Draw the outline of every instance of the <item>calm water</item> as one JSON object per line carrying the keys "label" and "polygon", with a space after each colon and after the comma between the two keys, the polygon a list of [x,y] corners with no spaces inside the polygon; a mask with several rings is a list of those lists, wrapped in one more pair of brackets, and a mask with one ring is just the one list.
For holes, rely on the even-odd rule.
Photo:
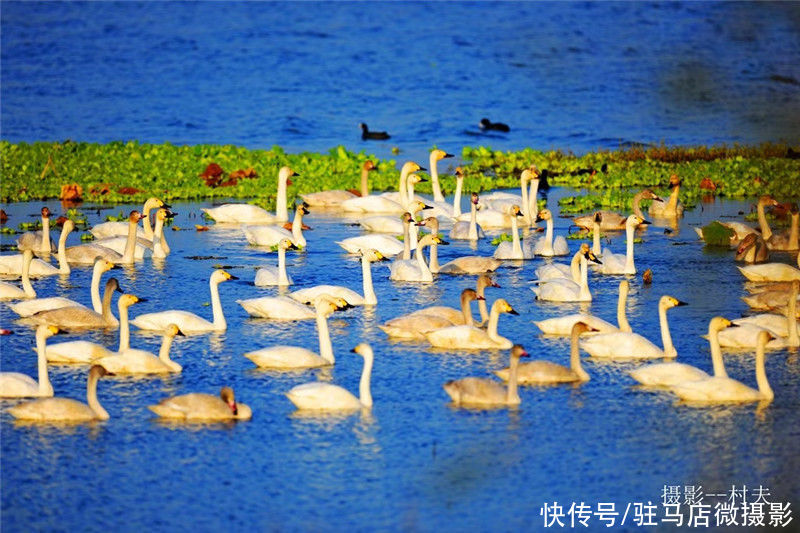
{"label": "calm water", "polygon": [[[800,3],[506,3],[322,3],[2,2],[2,138],[14,141],[71,139],[104,142],[128,138],[148,142],[237,144],[256,148],[278,144],[290,150],[325,151],[340,144],[385,156],[394,145],[415,157],[435,144],[449,148],[485,144],[501,149],[538,148],[583,151],[630,142],[698,144],[800,140]],[[477,123],[483,116],[511,124],[510,134],[480,135]],[[362,143],[358,122],[394,135],[388,143]]]}
{"label": "calm water", "polygon": [[[150,299],[132,308],[132,315],[177,306],[209,317],[207,278],[216,263],[225,265],[242,280],[221,284],[221,296],[230,328],[223,334],[177,339],[172,356],[185,367],[180,375],[167,378],[106,378],[99,383],[99,396],[112,418],[95,426],[63,427],[20,426],[1,413],[3,530],[135,530],[144,525],[163,530],[273,529],[277,530],[408,529],[417,530],[542,529],[539,511],[544,502],[604,502],[660,502],[663,485],[702,485],[707,493],[722,492],[734,484],[770,486],[775,501],[799,501],[797,399],[800,395],[800,363],[796,352],[779,351],[768,354],[767,372],[777,397],[765,410],[754,405],[698,409],[676,404],[670,396],[637,391],[626,372],[637,364],[584,362],[593,379],[581,387],[523,388],[520,409],[474,412],[451,408],[441,385],[451,378],[486,374],[507,364],[506,352],[432,352],[425,345],[388,342],[376,325],[436,300],[455,307],[461,289],[474,285],[474,277],[440,277],[434,285],[389,282],[386,264],[373,266],[378,305],[375,309],[358,308],[335,314],[330,321],[337,362],[332,370],[282,374],[256,370],[243,352],[277,343],[318,349],[313,321],[283,324],[249,318],[235,299],[278,294],[278,290],[252,286],[255,265],[274,264],[277,257],[248,246],[238,231],[215,228],[208,232],[168,232],[172,253],[161,266],[145,260],[134,270],[114,270],[125,290]],[[745,312],[743,282],[728,253],[707,252],[697,241],[691,226],[750,206],[732,203],[707,205],[687,215],[678,233],[668,237],[659,226],[649,229],[636,249],[638,269],[652,268],[654,284],[646,288],[633,276],[628,316],[634,328],[660,344],[656,312],[657,299],[667,292],[691,305],[670,311],[672,334],[682,361],[710,369],[707,343],[700,337],[714,314],[736,317]],[[535,302],[528,282],[542,259],[499,269],[495,278],[503,288],[487,290],[488,300],[505,296],[521,315],[501,317],[500,333],[524,345],[533,356],[567,363],[568,340],[542,339],[532,321],[575,311],[579,306]],[[307,252],[289,255],[289,272],[298,287],[334,282],[360,289],[360,265],[332,243],[360,232],[344,219],[311,212]],[[283,394],[295,384],[321,378],[357,390],[362,360],[348,350],[363,340],[376,349],[372,414],[337,417],[299,417]],[[253,407],[254,420],[229,426],[182,427],[162,424],[144,407],[166,396],[193,391],[215,392],[223,384],[233,385],[239,399]],[[34,373],[33,335],[2,305],[0,325],[16,332],[2,340],[2,369]],[[77,269],[67,281],[52,277],[34,283],[40,294],[65,294],[88,304],[88,269]],[[592,312],[613,321],[619,277],[591,275]],[[85,398],[86,367],[51,367],[51,377],[58,395]],[[725,360],[731,376],[754,384],[752,356],[732,355]],[[202,204],[176,205],[179,226],[191,228]],[[133,330],[132,346],[157,351],[160,339]],[[457,241],[439,250],[443,259],[474,253],[466,243]],[[7,205],[15,222],[38,211],[40,204]],[[90,338],[116,346],[116,335],[89,334]],[[493,247],[484,239],[475,252],[488,255]],[[614,235],[609,246],[622,251],[624,238]],[[214,254],[217,259],[189,260],[189,256]],[[561,191],[553,189],[549,203],[554,208]],[[567,219],[557,219],[557,231],[566,232]],[[76,340],[80,335],[61,335],[57,340]],[[101,218],[87,207],[92,223]]]}

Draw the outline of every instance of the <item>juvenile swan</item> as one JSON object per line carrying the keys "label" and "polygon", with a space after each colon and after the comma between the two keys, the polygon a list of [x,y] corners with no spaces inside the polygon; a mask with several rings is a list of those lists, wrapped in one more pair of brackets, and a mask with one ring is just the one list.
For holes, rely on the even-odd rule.
{"label": "juvenile swan", "polygon": [[359,389],[359,394],[358,398],[342,387],[327,383],[319,382],[313,382],[293,387],[286,395],[297,408],[303,410],[328,411],[335,411],[364,409],[371,409],[373,402],[370,387],[371,374],[374,357],[370,344],[362,343],[350,350],[362,356],[364,360]]}
{"label": "juvenile swan", "polygon": [[191,393],[164,399],[159,404],[147,407],[159,417],[175,421],[188,421],[193,422],[243,420],[248,420],[252,418],[252,412],[249,406],[236,402],[233,390],[229,387],[222,387],[219,397],[203,393]]}
{"label": "juvenile swan", "polygon": [[17,419],[33,421],[52,422],[85,422],[99,420],[107,420],[110,416],[97,400],[97,383],[100,377],[108,374],[101,366],[95,365],[89,370],[87,389],[87,404],[71,399],[59,397],[45,398],[22,403],[8,409],[9,413]]}
{"label": "juvenile swan", "polygon": [[103,295],[101,313],[88,309],[83,306],[70,306],[38,312],[20,321],[22,322],[40,324],[49,324],[68,329],[100,329],[117,327],[118,322],[111,312],[111,303],[114,292],[122,292],[116,278],[110,278],[106,283]]}
{"label": "juvenile swan", "polygon": [[14,372],[0,372],[0,397],[4,398],[21,397],[52,397],[54,392],[48,375],[47,362],[45,352],[47,339],[60,331],[56,326],[40,325],[36,331],[36,345],[38,368],[38,382],[25,374]]}
{"label": "juvenile swan", "polygon": [[510,367],[508,383],[506,387],[496,381],[486,378],[469,377],[450,381],[444,384],[443,388],[452,400],[453,404],[457,406],[479,408],[505,406],[515,406],[521,403],[517,388],[519,359],[530,356],[521,345],[515,345],[511,348],[510,357]]}

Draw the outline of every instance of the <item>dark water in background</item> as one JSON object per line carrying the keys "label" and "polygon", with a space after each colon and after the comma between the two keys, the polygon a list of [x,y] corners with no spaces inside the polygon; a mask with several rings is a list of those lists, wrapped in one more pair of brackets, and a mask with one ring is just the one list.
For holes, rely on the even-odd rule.
{"label": "dark water in background", "polygon": [[[678,144],[751,143],[800,139],[800,3],[429,3],[117,3],[95,2],[34,3],[2,2],[2,138],[14,141],[70,139],[102,142],[124,139],[182,144],[217,143],[262,147],[278,144],[290,150],[324,151],[339,144],[387,155],[391,145],[416,155],[436,144],[454,152],[464,145],[488,145],[500,149],[559,148],[579,152],[634,142]],[[363,121],[394,136],[388,143],[363,143],[357,123]],[[479,135],[478,122],[484,116],[511,124],[511,134]]]}

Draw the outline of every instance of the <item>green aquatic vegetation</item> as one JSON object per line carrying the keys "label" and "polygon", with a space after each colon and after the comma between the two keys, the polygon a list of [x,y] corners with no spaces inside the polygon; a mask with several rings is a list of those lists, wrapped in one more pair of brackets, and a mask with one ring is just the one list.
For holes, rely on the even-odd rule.
{"label": "green aquatic vegetation", "polygon": [[498,246],[500,243],[505,242],[513,242],[513,238],[510,234],[502,233],[491,241],[492,246]]}
{"label": "green aquatic vegetation", "polygon": [[18,233],[16,230],[7,226],[3,226],[0,230],[0,234],[6,234],[13,235]]}
{"label": "green aquatic vegetation", "polygon": [[83,241],[90,241],[94,240],[95,237],[90,233],[83,233],[82,235],[81,233],[80,240]]}
{"label": "green aquatic vegetation", "polygon": [[[591,231],[584,231],[586,230],[569,233],[566,237],[566,239],[571,240],[587,240],[592,241],[594,238],[594,233]],[[601,232],[600,234],[600,238],[603,239],[607,238],[608,234]]]}
{"label": "green aquatic vegetation", "polygon": [[730,246],[730,239],[735,233],[733,230],[723,225],[718,221],[714,221],[702,228],[703,239],[708,246],[722,246],[726,247]]}

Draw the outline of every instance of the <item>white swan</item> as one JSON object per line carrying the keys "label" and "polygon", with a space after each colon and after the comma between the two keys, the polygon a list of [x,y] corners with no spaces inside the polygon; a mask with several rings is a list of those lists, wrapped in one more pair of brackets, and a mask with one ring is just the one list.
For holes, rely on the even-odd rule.
{"label": "white swan", "polygon": [[[424,315],[436,317],[448,321],[453,325],[466,324],[472,323],[465,320],[464,309],[464,297],[465,289],[461,296],[461,308],[457,309],[445,306],[432,306],[420,309],[398,318],[410,317],[417,315]],[[476,288],[476,292],[481,320],[480,326],[487,323],[489,319],[489,313],[486,305],[485,294],[485,288],[490,287],[500,288],[487,274],[483,274],[478,277]]]}
{"label": "white swan", "polygon": [[[359,220],[359,224],[365,231],[379,233],[388,233],[400,235],[404,234],[404,223],[402,219],[395,216],[376,215],[363,218]],[[414,216],[419,212],[430,207],[424,203],[417,201],[410,201],[408,211],[412,216],[412,222]],[[412,236],[411,247],[414,248],[416,243],[416,232]]]}
{"label": "white swan", "polygon": [[69,306],[37,312],[19,321],[23,323],[42,324],[48,324],[67,329],[101,329],[117,327],[118,322],[111,312],[111,301],[114,292],[122,292],[116,279],[111,277],[106,283],[100,313],[82,306]]}
{"label": "white swan", "polygon": [[38,231],[31,231],[23,233],[17,240],[17,247],[21,250],[29,249],[38,254],[50,254],[52,249],[55,245],[50,237],[50,217],[51,213],[48,207],[41,208],[42,230]]}
{"label": "white swan", "polygon": [[346,212],[401,214],[407,210],[405,206],[407,198],[408,176],[413,173],[424,169],[412,161],[407,161],[401,169],[398,193],[394,198],[383,195],[370,195],[357,198],[352,198],[341,203],[342,209]]}
{"label": "white swan", "polygon": [[374,249],[378,251],[386,257],[393,257],[403,252],[404,244],[394,237],[381,234],[369,234],[348,238],[341,241],[336,241],[336,243],[349,253],[354,254],[360,254],[365,250]]}
{"label": "white swan", "polygon": [[[570,330],[571,339],[570,348],[570,366],[568,367],[549,361],[543,360],[532,361],[520,364],[518,370],[518,383],[522,385],[540,385],[579,382],[585,382],[590,380],[589,374],[583,369],[580,358],[579,345],[579,336],[584,333],[596,331],[593,327],[582,321],[577,321]],[[505,381],[509,381],[510,369],[506,368],[495,372],[496,375]]]}
{"label": "white swan", "polygon": [[[163,208],[159,208],[156,213],[155,220],[155,228],[150,230],[152,234],[152,239],[138,236],[138,226],[134,254],[134,258],[138,260],[142,259],[147,256],[151,256],[155,258],[164,258],[169,254],[170,250],[164,234],[164,225],[167,219],[173,218],[175,214]],[[102,246],[110,249],[122,255],[126,252],[129,240],[128,237],[115,236],[96,240],[90,244],[97,246]],[[146,219],[143,214],[143,221]]]}
{"label": "white swan", "polygon": [[602,333],[625,332],[631,332],[632,330],[627,320],[626,314],[627,298],[629,291],[629,284],[627,280],[621,280],[619,286],[619,291],[617,311],[617,317],[618,327],[613,325],[599,317],[593,315],[582,313],[578,313],[534,322],[544,334],[551,335],[570,335],[574,326],[577,322],[583,322],[592,328],[594,331]]}
{"label": "white swan", "polygon": [[720,333],[719,340],[721,346],[735,348],[754,348],[757,344],[758,335],[763,329],[768,329],[775,338],[768,343],[766,349],[781,349],[787,347],[800,347],[800,337],[798,333],[798,324],[796,320],[797,312],[797,299],[800,286],[800,281],[795,280],[792,285],[785,314],[782,318],[783,326],[779,332],[785,332],[786,336],[780,336],[775,333],[776,328],[766,328],[758,323],[769,323],[771,318],[779,315],[768,315],[764,318],[749,317],[751,319],[739,319],[734,322],[741,327],[726,330]]}
{"label": "white swan", "polygon": [[30,267],[33,260],[34,251],[30,249],[26,249],[23,253],[23,265],[21,281],[21,288],[11,283],[0,281],[0,301],[16,300],[21,299],[31,299],[36,298],[37,294],[32,285],[30,279]]}
{"label": "white swan", "polygon": [[498,245],[493,256],[496,259],[516,260],[533,259],[535,255],[532,249],[528,246],[523,248],[519,236],[517,218],[523,216],[519,206],[512,204],[510,213],[512,217],[512,224],[511,228],[512,242],[504,241]]}
{"label": "white swan", "polygon": [[290,293],[290,297],[299,302],[306,303],[314,300],[323,295],[328,295],[346,300],[349,305],[377,305],[377,299],[372,282],[371,263],[377,261],[382,261],[385,259],[381,253],[375,250],[368,250],[361,254],[362,276],[362,288],[364,295],[360,295],[351,289],[342,286],[326,285],[320,285],[303,289]]}
{"label": "white swan", "polygon": [[650,215],[657,218],[673,218],[682,216],[684,211],[684,206],[679,203],[679,196],[681,181],[677,174],[671,174],[669,184],[672,189],[670,196],[666,202],[652,202],[649,208]]}
{"label": "white swan", "polygon": [[[614,231],[626,229],[626,224],[628,216],[612,211],[602,210],[594,214],[573,218],[573,224],[588,230],[592,230],[594,221],[598,214],[600,219],[600,230],[605,231]],[[632,202],[632,212],[644,220],[645,216],[641,210],[640,204],[642,200],[651,199],[663,203],[663,199],[649,189],[645,189],[634,195]]]}
{"label": "white swan", "polygon": [[84,422],[98,420],[107,420],[110,416],[97,399],[97,383],[100,378],[108,373],[102,367],[95,365],[89,370],[87,388],[87,404],[71,399],[59,397],[43,398],[22,403],[8,409],[8,413],[19,420],[49,422]]}
{"label": "white swan", "polygon": [[[101,245],[90,243],[73,246],[66,249],[66,258],[70,263],[81,264],[93,264],[97,257],[101,257],[116,264],[125,264],[129,265],[134,263],[137,243],[136,236],[136,231],[138,223],[142,216],[138,211],[135,210],[130,213],[128,220],[128,226],[129,230],[126,242],[124,253],[122,254]],[[74,227],[74,223],[70,220],[64,221],[64,230],[70,225],[70,232]]]}
{"label": "white swan", "polygon": [[789,281],[800,280],[800,252],[797,256],[797,268],[787,264],[781,263],[768,263],[753,265],[749,265],[741,267],[737,266],[740,272],[746,277],[748,281],[758,282],[777,281]]}
{"label": "white swan", "polygon": [[546,221],[546,227],[545,236],[539,239],[535,242],[533,250],[536,255],[547,257],[566,255],[570,252],[566,239],[561,234],[554,239],[553,232],[553,216],[549,209],[544,209],[538,213],[536,221]]}
{"label": "white swan", "polygon": [[175,324],[170,324],[164,331],[161,347],[158,356],[144,350],[130,349],[98,359],[95,363],[105,368],[108,372],[116,374],[157,374],[182,372],[181,365],[171,360],[169,352],[175,335],[184,335]]}
{"label": "white swan", "polygon": [[[157,198],[151,197],[146,200],[141,211],[143,228],[137,228],[137,236],[145,239],[152,240],[154,236],[154,231],[151,226],[149,217],[151,209],[165,208],[169,210],[170,206]],[[120,236],[125,237],[128,235],[128,222],[116,221],[98,224],[89,229],[90,233],[97,239]]]}
{"label": "white swan", "polygon": [[[59,264],[58,268],[40,259],[33,259],[29,271],[29,277],[41,277],[59,274],[69,274],[71,270],[66,258],[66,242],[69,232],[74,228],[74,224],[70,221],[66,221],[63,226],[59,240],[57,257]],[[21,275],[24,263],[24,257],[21,252],[20,254],[0,255],[0,275],[17,276]]]}
{"label": "white swan", "polygon": [[328,383],[314,382],[293,387],[285,394],[297,408],[302,410],[331,411],[356,410],[364,408],[368,409],[372,407],[373,403],[370,387],[370,381],[374,358],[373,351],[367,343],[361,343],[352,350],[363,357],[364,363],[359,388],[359,394],[358,398],[344,388]]}
{"label": "white swan", "polygon": [[601,263],[588,248],[585,253],[580,256],[580,283],[565,279],[553,279],[540,284],[536,287],[530,289],[536,294],[536,298],[540,300],[563,302],[587,302],[592,300],[592,296],[588,285],[588,261],[590,260],[601,265]]}
{"label": "white swan", "polygon": [[475,241],[480,238],[484,238],[485,235],[482,229],[477,223],[477,206],[479,202],[479,198],[478,193],[471,193],[469,221],[461,220],[462,216],[457,216],[457,220],[454,224],[449,235],[450,239]]}
{"label": "white swan", "polygon": [[242,225],[241,228],[249,244],[257,246],[275,246],[283,239],[290,239],[297,247],[305,247],[307,243],[302,231],[303,222],[302,221],[304,214],[308,214],[307,204],[299,204],[296,208],[294,217],[290,231],[281,226],[253,225]]}
{"label": "white swan", "polygon": [[287,185],[291,185],[290,177],[299,175],[287,166],[283,166],[279,171],[278,176],[276,202],[276,213],[273,214],[260,207],[244,203],[237,203],[225,204],[211,208],[202,208],[204,212],[218,223],[241,224],[265,224],[280,223],[288,221],[287,197]]}
{"label": "white swan", "polygon": [[[535,273],[538,282],[542,282],[560,279],[571,280],[576,283],[580,283],[580,264],[581,258],[591,249],[587,243],[581,243],[579,249],[574,255],[569,265],[558,263],[552,263],[536,268]],[[598,255],[592,250],[593,254]]]}
{"label": "white swan", "polygon": [[[675,362],[667,362],[648,365],[634,370],[629,373],[634,379],[643,385],[653,387],[670,387],[692,381],[708,379],[709,375],[705,372],[691,365]],[[721,350],[718,338],[720,332],[725,331],[734,324],[722,317],[713,317],[709,324],[708,333],[714,375],[718,377],[726,377]]]}
{"label": "white swan", "polygon": [[300,320],[313,319],[315,315],[314,311],[306,305],[301,304],[287,296],[280,296],[276,297],[265,297],[240,300],[236,300],[251,317],[264,318],[280,320]]}
{"label": "white swan", "polygon": [[673,297],[665,295],[660,298],[658,308],[663,349],[659,348],[646,338],[636,333],[628,332],[605,333],[589,337],[581,341],[581,348],[592,356],[599,358],[629,358],[636,359],[659,358],[673,358],[677,356],[677,352],[672,342],[667,316],[667,311],[673,307],[687,305],[686,303],[678,300]]}
{"label": "white swan", "polygon": [[397,260],[392,263],[391,268],[390,279],[396,281],[429,282],[433,282],[433,276],[424,258],[424,247],[434,243],[439,244],[449,244],[433,234],[427,234],[418,241],[416,254],[416,258],[411,260]]}
{"label": "white swan", "polygon": [[141,329],[163,331],[169,324],[173,323],[177,325],[184,334],[214,331],[223,331],[227,329],[227,323],[225,319],[219,294],[219,284],[225,281],[239,279],[223,270],[215,270],[210,277],[209,284],[210,288],[213,323],[191,312],[176,310],[171,310],[139,315],[131,323]]}
{"label": "white swan", "polygon": [[458,311],[450,308],[442,308],[447,310],[456,312],[454,317],[451,313],[422,310],[391,319],[378,327],[390,337],[404,339],[425,339],[424,334],[430,331],[454,325],[464,325],[475,326],[470,306],[471,302],[479,298],[475,290],[467,288],[462,291],[460,300],[462,309]]}
{"label": "white swan", "polygon": [[277,246],[278,258],[278,266],[266,266],[258,268],[255,275],[254,284],[257,286],[287,286],[293,284],[292,278],[288,276],[286,269],[286,250],[295,250],[299,249],[290,239],[284,238],[279,241]]}
{"label": "white swan", "polygon": [[371,160],[367,160],[362,164],[361,169],[360,194],[356,194],[348,190],[325,190],[317,192],[304,194],[299,195],[308,206],[322,207],[337,207],[347,200],[360,197],[367,197],[369,194],[369,186],[368,175],[370,171],[377,170],[377,168]]}
{"label": "white swan", "polygon": [[[505,212],[492,209],[479,201],[476,205],[477,210],[475,215],[477,224],[484,229],[498,229],[509,228],[511,225],[511,217]],[[465,213],[456,218],[458,222],[464,222],[471,221],[472,215],[471,211],[469,215]]]}
{"label": "white swan", "polygon": [[[538,214],[531,215],[531,208],[535,203],[535,195],[538,194],[538,173],[534,173],[531,169],[524,169],[521,174],[520,181],[521,195],[517,195],[500,192],[496,192],[482,196],[481,203],[486,205],[492,209],[503,213],[507,212],[515,205],[522,207],[522,216],[524,220],[525,227],[530,227],[536,219]],[[528,183],[536,180],[536,184],[531,183],[531,192],[534,194],[533,203],[529,197],[528,188]],[[512,223],[515,220],[511,218]]]}
{"label": "white swan", "polygon": [[455,406],[479,408],[502,406],[515,406],[521,403],[517,388],[519,359],[529,355],[521,345],[515,345],[511,347],[510,358],[510,375],[507,386],[490,379],[471,377],[448,381],[443,387]]}
{"label": "white swan", "polygon": [[319,344],[319,355],[305,348],[285,345],[273,346],[245,353],[244,356],[252,361],[260,368],[287,369],[312,368],[333,365],[335,361],[327,320],[330,315],[338,309],[345,309],[350,306],[341,298],[334,299],[323,296],[315,300],[315,313]]}
{"label": "white swan", "polygon": [[164,399],[156,405],[147,407],[159,417],[172,421],[193,422],[248,420],[252,418],[252,411],[250,407],[244,404],[236,402],[233,390],[229,387],[222,387],[219,397],[203,393],[191,393]]}
{"label": "white swan", "polygon": [[486,331],[473,326],[461,325],[448,327],[424,333],[426,338],[434,347],[444,348],[473,350],[486,349],[506,349],[511,347],[513,343],[508,339],[499,335],[497,331],[500,313],[518,314],[505,299],[500,298],[495,301],[492,306]]}
{"label": "white swan", "polygon": [[755,359],[756,379],[758,386],[758,391],[724,375],[686,382],[670,387],[671,391],[684,401],[698,403],[734,403],[760,401],[771,401],[774,397],[774,393],[768,382],[765,369],[765,346],[772,337],[768,331],[764,330],[759,333]]}
{"label": "white swan", "polygon": [[[9,308],[21,317],[28,317],[38,312],[66,307],[87,307],[82,304],[73,300],[63,297],[47,297],[45,298],[36,298],[17,303],[9,304]],[[102,301],[99,289],[102,274],[113,268],[114,264],[101,258],[97,258],[94,263],[90,287],[90,293],[91,299],[95,312],[102,313]]]}
{"label": "white swan", "polygon": [[430,152],[429,160],[431,183],[434,202],[438,202],[445,203],[445,199],[441,191],[439,181],[438,170],[437,166],[439,161],[446,158],[452,158],[453,155],[439,149],[435,149]]}
{"label": "white swan", "polygon": [[[438,149],[431,151],[429,159],[430,173],[433,196],[433,202],[428,202],[430,206],[423,215],[427,217],[429,216],[440,217],[450,219],[455,216],[456,208],[456,202],[460,202],[461,190],[461,184],[457,183],[454,201],[452,205],[447,202],[441,191],[437,165],[440,160],[453,157],[453,155]],[[460,216],[460,205],[457,212]]]}
{"label": "white swan", "polygon": [[0,398],[25,397],[51,397],[54,393],[48,374],[47,363],[45,352],[47,339],[60,331],[56,326],[40,325],[36,331],[36,346],[38,366],[38,382],[25,374],[14,372],[0,372]]}
{"label": "white swan", "polygon": [[634,235],[636,228],[640,225],[650,224],[650,222],[642,219],[637,215],[630,215],[626,223],[626,254],[614,254],[607,250],[603,254],[603,264],[599,271],[604,274],[635,274],[636,270],[634,260]]}

